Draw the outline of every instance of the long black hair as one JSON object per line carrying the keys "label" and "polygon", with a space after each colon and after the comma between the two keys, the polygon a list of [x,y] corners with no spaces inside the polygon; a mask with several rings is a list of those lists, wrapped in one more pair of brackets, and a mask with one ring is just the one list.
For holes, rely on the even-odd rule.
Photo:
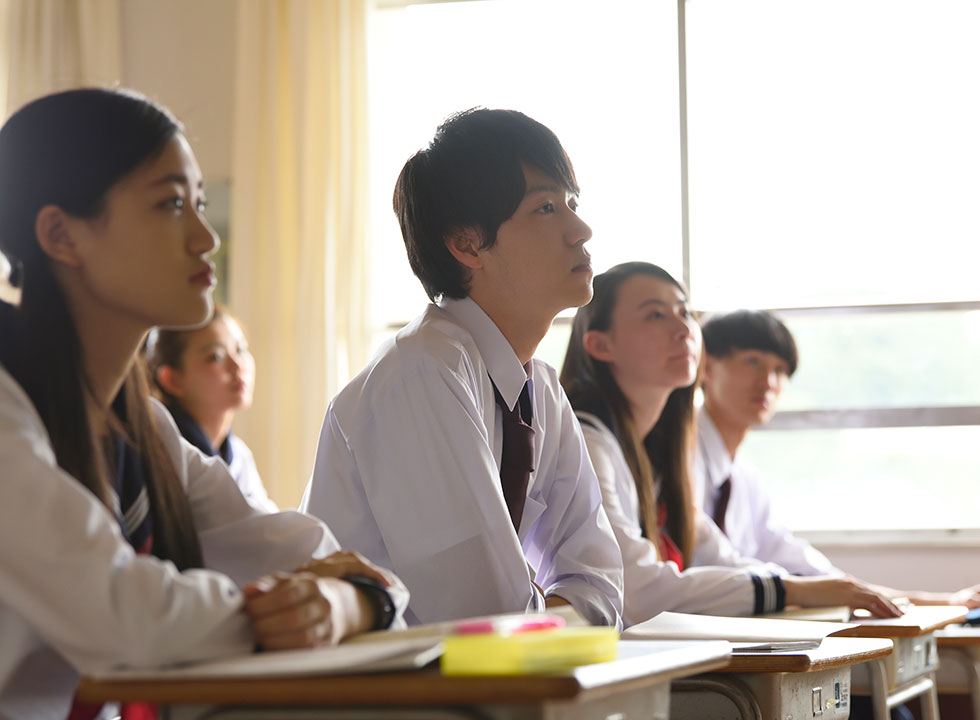
{"label": "long black hair", "polygon": [[618,265],[595,277],[593,299],[577,312],[559,380],[574,408],[595,414],[610,422],[634,479],[640,502],[641,525],[645,536],[654,541],[658,535],[658,503],[663,503],[667,511],[667,533],[680,549],[686,564],[690,562],[695,540],[695,520],[692,503],[691,458],[695,431],[693,397],[696,384],[672,391],[656,424],[645,437],[640,437],[628,401],[617,384],[607,363],[596,359],[585,350],[584,337],[589,330],[609,331],[620,288],[626,280],[637,275],[647,275],[667,281],[687,295],[682,285],[661,267],[645,262],[629,262]]}
{"label": "long black hair", "polygon": [[[0,130],[0,249],[12,263],[11,282],[22,290],[18,307],[0,303],[0,361],[24,389],[45,425],[60,467],[110,506],[107,473],[90,426],[85,400],[87,383],[79,339],[67,302],[36,236],[35,225],[40,209],[52,204],[73,217],[95,219],[105,211],[108,191],[129,173],[157,157],[182,128],[169,112],[136,93],[92,88],[71,90],[42,97],[18,110]],[[144,372],[135,362],[124,382],[126,418],[123,428],[140,454],[150,496],[154,527],[154,554],[173,561],[182,569],[202,565],[201,551],[186,495],[156,428]]]}

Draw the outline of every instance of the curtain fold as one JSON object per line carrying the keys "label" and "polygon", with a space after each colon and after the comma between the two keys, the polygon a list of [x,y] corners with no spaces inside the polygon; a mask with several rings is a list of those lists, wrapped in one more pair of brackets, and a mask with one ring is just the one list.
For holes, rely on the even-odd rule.
{"label": "curtain fold", "polygon": [[243,322],[256,358],[257,378],[253,408],[239,419],[236,429],[251,447],[266,486],[282,507],[297,505],[312,467],[320,424],[329,398],[364,364],[369,340],[364,299],[367,224],[366,177],[366,0],[248,0],[237,5],[237,51],[232,159],[232,190],[228,281],[231,310]]}
{"label": "curtain fold", "polygon": [[[0,116],[5,121],[8,116],[30,100],[51,92],[84,85],[117,85],[122,75],[122,15],[121,0],[0,0]],[[19,296],[7,283],[8,263],[0,257],[0,299],[16,302]]]}

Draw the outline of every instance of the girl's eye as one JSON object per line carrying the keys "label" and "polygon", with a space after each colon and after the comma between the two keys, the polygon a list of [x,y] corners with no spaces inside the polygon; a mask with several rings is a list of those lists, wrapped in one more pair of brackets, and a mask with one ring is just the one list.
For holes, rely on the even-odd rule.
{"label": "girl's eye", "polygon": [[204,213],[208,206],[207,200],[201,200],[197,203],[196,208],[199,213]]}
{"label": "girl's eye", "polygon": [[658,311],[653,311],[646,316],[648,320],[658,319],[662,319],[664,316],[662,312]]}
{"label": "girl's eye", "polygon": [[553,202],[548,202],[543,205],[539,208],[538,212],[544,214],[551,214],[555,212],[555,208]]}
{"label": "girl's eye", "polygon": [[573,198],[568,202],[568,206],[573,212],[577,213],[579,206],[578,201]]}
{"label": "girl's eye", "polygon": [[224,354],[217,352],[212,352],[207,357],[208,362],[218,362],[223,360]]}
{"label": "girl's eye", "polygon": [[184,209],[185,201],[181,196],[174,196],[164,201],[161,206],[165,208],[179,211]]}

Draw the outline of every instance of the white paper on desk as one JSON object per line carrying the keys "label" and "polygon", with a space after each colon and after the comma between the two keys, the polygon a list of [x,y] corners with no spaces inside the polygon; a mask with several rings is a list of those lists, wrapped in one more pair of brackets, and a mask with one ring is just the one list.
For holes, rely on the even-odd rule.
{"label": "white paper on desk", "polygon": [[414,638],[366,644],[342,644],[337,646],[311,649],[266,652],[162,669],[125,669],[89,676],[98,680],[140,680],[203,679],[289,676],[296,677],[419,669],[442,654],[441,642],[427,638]]}
{"label": "white paper on desk", "polygon": [[894,618],[879,618],[867,616],[865,612],[855,611],[855,615],[861,625],[885,627],[929,627],[939,624],[948,624],[959,621],[960,617],[964,617],[969,610],[964,606],[951,606],[947,605],[925,606],[909,605],[904,610],[904,615]]}
{"label": "white paper on desk", "polygon": [[827,622],[716,616],[663,612],[653,618],[628,628],[621,636],[625,639],[718,639],[736,643],[748,643],[763,644],[809,642],[818,645],[826,636],[856,626],[852,624]]}
{"label": "white paper on desk", "polygon": [[776,619],[828,621],[846,623],[851,620],[852,612],[848,606],[828,606],[826,607],[812,607],[796,608],[762,615],[761,617]]}

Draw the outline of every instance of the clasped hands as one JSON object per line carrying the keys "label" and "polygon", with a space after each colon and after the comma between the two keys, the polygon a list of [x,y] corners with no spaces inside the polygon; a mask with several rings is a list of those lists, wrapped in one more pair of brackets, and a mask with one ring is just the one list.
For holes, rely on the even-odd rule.
{"label": "clasped hands", "polygon": [[250,620],[255,640],[259,647],[268,650],[290,649],[336,644],[348,636],[370,629],[374,622],[374,607],[359,589],[341,578],[351,575],[359,575],[374,579],[388,589],[396,583],[394,577],[353,551],[339,551],[327,557],[309,562],[291,573],[277,573],[266,576],[243,587],[244,609]]}

